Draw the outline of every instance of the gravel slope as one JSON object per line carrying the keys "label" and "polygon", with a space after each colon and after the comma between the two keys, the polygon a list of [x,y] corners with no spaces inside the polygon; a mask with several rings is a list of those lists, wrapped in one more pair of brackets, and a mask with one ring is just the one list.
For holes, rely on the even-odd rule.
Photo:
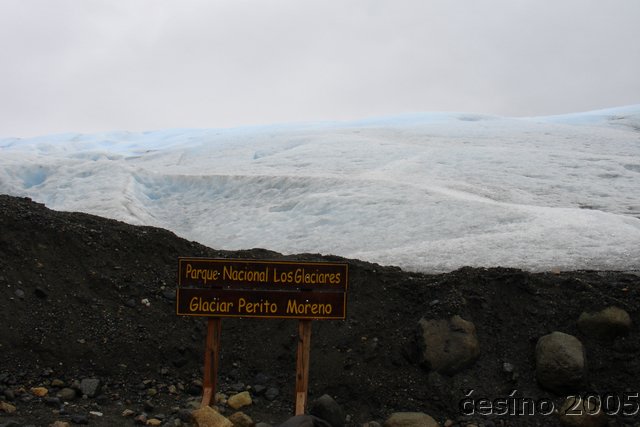
{"label": "gravel slope", "polygon": [[[55,212],[28,199],[0,196],[0,400],[17,408],[11,415],[0,410],[0,424],[47,425],[56,420],[84,422],[97,426],[134,425],[134,416],[144,412],[161,417],[166,426],[188,417],[185,411],[199,396],[206,320],[176,316],[174,299],[178,256],[232,257],[263,259],[338,260],[342,258],[305,254],[286,257],[264,249],[230,252],[212,249],[181,239],[162,229],[133,226],[87,214]],[[513,269],[461,269],[447,274],[425,275],[350,259],[348,318],[344,321],[314,321],[311,360],[310,399],[329,393],[345,409],[352,425],[383,420],[396,411],[426,411],[441,423],[449,419],[466,426],[468,419],[500,425],[558,425],[556,417],[463,417],[458,406],[466,391],[474,388],[476,397],[506,397],[514,389],[531,399],[548,398],[559,404],[564,398],[542,389],[535,382],[534,350],[538,337],[556,330],[575,335],[585,344],[589,371],[588,382],[580,392],[637,392],[640,375],[640,337],[635,327],[629,335],[606,343],[582,335],[575,325],[580,313],[613,305],[626,309],[637,326],[639,320],[640,278],[637,272],[598,272],[586,271],[533,274]],[[223,321],[220,390],[228,394],[250,388],[255,402],[242,410],[258,422],[280,423],[292,414],[295,377],[296,321],[286,320],[227,319]],[[447,318],[457,314],[475,324],[481,348],[480,359],[470,368],[452,377],[429,372],[419,363],[416,329],[419,318]],[[78,388],[83,379],[99,379],[101,386],[95,395],[68,401],[54,397],[63,390]],[[613,417],[611,425],[638,425],[637,418]],[[36,398],[30,388],[44,385],[50,394]],[[136,412],[131,418],[120,415],[126,408]],[[515,372],[505,372],[504,363],[512,364]]]}

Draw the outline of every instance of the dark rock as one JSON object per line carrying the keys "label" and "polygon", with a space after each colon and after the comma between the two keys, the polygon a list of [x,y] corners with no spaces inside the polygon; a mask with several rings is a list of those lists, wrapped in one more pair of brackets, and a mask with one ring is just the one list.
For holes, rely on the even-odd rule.
{"label": "dark rock", "polygon": [[104,394],[99,394],[95,399],[97,404],[103,405],[108,403],[110,400],[108,396]]}
{"label": "dark rock", "polygon": [[25,295],[25,292],[21,289],[16,289],[14,293],[16,297],[20,299],[24,299]]}
{"label": "dark rock", "polygon": [[4,395],[7,400],[11,401],[15,400],[15,393],[13,390],[6,388],[8,389],[4,390]]}
{"label": "dark rock", "polygon": [[193,396],[197,396],[202,394],[202,384],[194,381],[195,382],[190,383],[187,389],[187,393]]}
{"label": "dark rock", "polygon": [[148,418],[147,414],[143,413],[134,418],[134,420],[135,424],[142,425],[146,425]]}
{"label": "dark rock", "polygon": [[241,383],[235,383],[229,386],[230,390],[234,391],[235,392],[241,392],[245,390],[246,390],[246,388],[245,384]]}
{"label": "dark rock", "polygon": [[253,383],[259,385],[266,385],[269,380],[269,377],[263,373],[260,373],[256,374]]}
{"label": "dark rock", "polygon": [[[407,427],[411,426],[430,427],[438,427],[439,425],[430,415],[420,412],[398,412],[393,414],[383,423],[383,427]],[[465,424],[462,425],[476,425],[474,424]]]}
{"label": "dark rock", "polygon": [[505,373],[513,373],[515,368],[514,368],[513,364],[512,364],[508,362],[504,362],[502,368]]}
{"label": "dark rock", "polygon": [[276,399],[279,396],[280,392],[278,388],[274,387],[270,387],[266,390],[265,394],[265,398],[268,400],[272,401]]}
{"label": "dark rock", "polygon": [[188,423],[193,423],[193,416],[191,411],[187,409],[180,409],[177,414],[179,419],[183,422]]}
{"label": "dark rock", "polygon": [[48,293],[42,288],[40,287],[36,287],[34,291],[35,296],[41,299],[45,299],[48,297]]}
{"label": "dark rock", "polygon": [[186,365],[189,361],[186,357],[180,357],[173,360],[172,363],[176,368],[180,368]]}
{"label": "dark rock", "polygon": [[76,397],[76,392],[74,389],[70,388],[64,388],[59,391],[58,391],[56,395],[62,400],[65,401],[71,401],[75,399]]}
{"label": "dark rock", "polygon": [[80,414],[75,414],[71,416],[71,422],[74,424],[85,425],[89,424],[89,420],[88,416]]}
{"label": "dark rock", "polygon": [[96,396],[100,389],[101,383],[99,379],[91,378],[84,378],[80,383],[79,387],[81,394],[92,398]]}
{"label": "dark rock", "polygon": [[264,394],[267,388],[267,387],[263,385],[258,384],[254,386],[253,387],[253,393],[258,396]]}
{"label": "dark rock", "polygon": [[345,413],[338,403],[329,395],[326,394],[311,402],[309,409],[309,413],[326,421],[333,427],[344,427],[345,421]]}
{"label": "dark rock", "polygon": [[55,397],[45,397],[43,400],[43,401],[46,405],[51,406],[57,407],[60,406],[61,402],[59,398]]}

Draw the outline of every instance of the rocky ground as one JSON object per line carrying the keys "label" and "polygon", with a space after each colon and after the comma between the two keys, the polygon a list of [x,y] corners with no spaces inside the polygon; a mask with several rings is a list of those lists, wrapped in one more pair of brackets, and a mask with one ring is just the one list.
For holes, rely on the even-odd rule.
{"label": "rocky ground", "polygon": [[[309,393],[311,401],[327,393],[343,408],[348,426],[385,420],[395,412],[424,412],[443,425],[560,425],[557,414],[503,415],[483,409],[467,416],[461,402],[470,395],[475,400],[517,397],[552,402],[558,409],[568,394],[610,396],[623,398],[626,406],[598,425],[640,426],[640,418],[634,411],[640,389],[640,336],[636,326],[640,320],[640,277],[638,272],[601,272],[589,271],[530,273],[512,269],[462,269],[447,274],[427,275],[359,261],[311,254],[285,256],[262,249],[233,252],[212,249],[179,238],[165,230],[130,225],[85,214],[55,212],[28,199],[0,196],[0,426],[46,426],[56,421],[97,426],[123,426],[144,423],[172,426],[192,424],[191,413],[200,398],[206,319],[180,317],[175,314],[175,293],[178,256],[347,261],[350,269],[347,321],[313,321]],[[293,414],[297,321],[287,320],[225,319],[222,323],[220,390],[228,398],[247,390],[252,403],[240,409],[255,421],[278,425]],[[564,391],[536,381],[536,345],[541,337],[557,330],[575,337],[584,346],[586,376]],[[456,334],[464,329],[451,320],[456,315],[474,327],[479,351],[460,366],[439,369],[425,358],[424,324],[441,321]],[[634,326],[594,335],[577,323],[583,312],[597,312],[613,306],[627,313]],[[224,399],[218,406],[226,416],[235,412]]]}

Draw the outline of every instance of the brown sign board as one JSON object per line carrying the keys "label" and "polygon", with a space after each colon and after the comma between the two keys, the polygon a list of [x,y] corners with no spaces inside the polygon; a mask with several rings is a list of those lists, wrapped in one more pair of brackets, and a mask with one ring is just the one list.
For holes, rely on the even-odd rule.
{"label": "brown sign board", "polygon": [[346,295],[348,284],[348,265],[344,263],[322,262],[303,262],[194,258],[179,258],[178,281],[176,304],[177,315],[217,317],[287,318],[294,319],[346,319]]}

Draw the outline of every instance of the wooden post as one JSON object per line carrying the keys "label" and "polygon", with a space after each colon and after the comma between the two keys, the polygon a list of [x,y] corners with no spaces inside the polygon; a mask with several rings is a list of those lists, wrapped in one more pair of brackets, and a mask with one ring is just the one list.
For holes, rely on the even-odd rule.
{"label": "wooden post", "polygon": [[310,346],[311,336],[311,320],[300,320],[298,330],[299,336],[297,350],[296,379],[296,396],[295,415],[303,415],[306,409],[309,373]]}
{"label": "wooden post", "polygon": [[219,357],[221,330],[221,318],[209,318],[208,321],[206,343],[204,368],[203,397],[200,407],[209,406],[215,398],[219,361]]}

